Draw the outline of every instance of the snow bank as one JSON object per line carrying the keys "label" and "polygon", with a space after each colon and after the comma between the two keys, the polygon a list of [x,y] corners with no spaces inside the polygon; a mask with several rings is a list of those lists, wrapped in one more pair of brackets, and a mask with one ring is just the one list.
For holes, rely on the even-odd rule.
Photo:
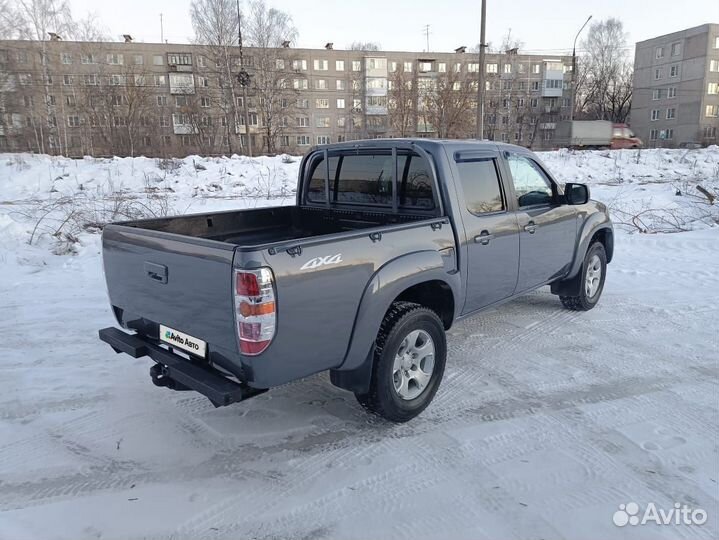
{"label": "snow bank", "polygon": [[[55,156],[22,154],[0,154],[0,247],[12,251],[19,243],[46,244],[55,254],[74,253],[84,234],[98,231],[103,222],[140,217],[293,203],[301,157],[287,156],[249,158],[244,156],[214,157],[189,156],[183,159],[127,158],[95,158],[73,159]],[[719,188],[719,146],[693,150],[662,149],[606,151],[575,151],[563,150],[539,153],[540,158],[560,182],[585,182],[591,186],[592,196],[608,205],[618,226],[634,232],[672,232],[714,226],[718,218],[716,206],[708,206],[706,197],[696,190],[699,185],[715,193]]]}

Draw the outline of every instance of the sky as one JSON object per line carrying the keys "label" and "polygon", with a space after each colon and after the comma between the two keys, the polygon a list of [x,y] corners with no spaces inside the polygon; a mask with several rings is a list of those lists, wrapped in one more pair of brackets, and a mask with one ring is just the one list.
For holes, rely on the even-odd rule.
{"label": "sky", "polygon": [[[267,0],[268,5],[289,12],[300,34],[296,47],[319,48],[332,41],[337,49],[345,48],[354,40],[378,42],[383,50],[406,51],[426,51],[427,43],[424,28],[429,24],[429,50],[434,51],[451,51],[462,45],[472,47],[479,42],[480,0],[362,0],[358,1],[282,0]],[[521,42],[525,51],[552,54],[571,50],[575,35],[589,15],[593,16],[592,22],[616,16],[624,22],[632,52],[634,42],[710,22],[719,23],[719,0],[604,0],[600,2],[583,0],[556,0],[549,2],[538,0],[487,0],[487,40],[498,46],[508,31]],[[70,0],[77,18],[94,10],[115,39],[126,33],[131,34],[137,41],[160,42],[160,13],[163,14],[165,40],[178,43],[190,41],[193,35],[189,14],[189,0],[125,0],[118,2],[103,0]]]}

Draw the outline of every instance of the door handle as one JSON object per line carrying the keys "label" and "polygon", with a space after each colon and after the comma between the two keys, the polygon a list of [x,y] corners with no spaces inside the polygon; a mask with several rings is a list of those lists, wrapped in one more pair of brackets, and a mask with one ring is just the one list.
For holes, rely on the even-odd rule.
{"label": "door handle", "polygon": [[479,233],[481,234],[474,237],[474,242],[479,243],[483,245],[487,245],[494,236],[493,234],[490,234],[488,230],[484,230]]}
{"label": "door handle", "polygon": [[168,279],[168,271],[167,266],[149,262],[144,262],[144,269],[148,278],[160,283],[167,283]]}
{"label": "door handle", "polygon": [[530,221],[524,228],[525,231],[531,234],[534,234],[537,228],[536,224],[532,221]]}

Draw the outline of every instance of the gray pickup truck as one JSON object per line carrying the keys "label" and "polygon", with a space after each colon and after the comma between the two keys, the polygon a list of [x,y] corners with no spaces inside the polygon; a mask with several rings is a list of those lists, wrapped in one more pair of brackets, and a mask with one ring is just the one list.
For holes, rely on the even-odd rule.
{"label": "gray pickup truck", "polygon": [[430,403],[442,379],[447,354],[445,332],[454,322],[548,284],[569,310],[590,310],[599,300],[613,249],[613,229],[605,205],[590,200],[587,186],[576,183],[560,186],[533,153],[521,147],[487,142],[390,139],[350,142],[313,148],[301,161],[296,205],[191,215],[118,223],[106,226],[103,233],[103,261],[109,297],[117,322],[125,331],[112,327],[100,330],[100,338],[115,350],[136,357],[149,356],[155,363],[150,370],[153,383],[173,389],[199,391],[217,407],[246,399],[270,388],[329,369],[332,384],[353,392],[364,407],[390,420],[402,423],[419,414]]}

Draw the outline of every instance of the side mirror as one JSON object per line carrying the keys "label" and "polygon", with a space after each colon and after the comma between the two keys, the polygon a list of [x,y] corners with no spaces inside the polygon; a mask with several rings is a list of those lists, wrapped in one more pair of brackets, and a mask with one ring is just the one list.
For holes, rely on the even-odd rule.
{"label": "side mirror", "polygon": [[590,198],[590,194],[588,186],[586,184],[576,183],[566,183],[564,189],[566,203],[572,205],[579,205],[587,203]]}

